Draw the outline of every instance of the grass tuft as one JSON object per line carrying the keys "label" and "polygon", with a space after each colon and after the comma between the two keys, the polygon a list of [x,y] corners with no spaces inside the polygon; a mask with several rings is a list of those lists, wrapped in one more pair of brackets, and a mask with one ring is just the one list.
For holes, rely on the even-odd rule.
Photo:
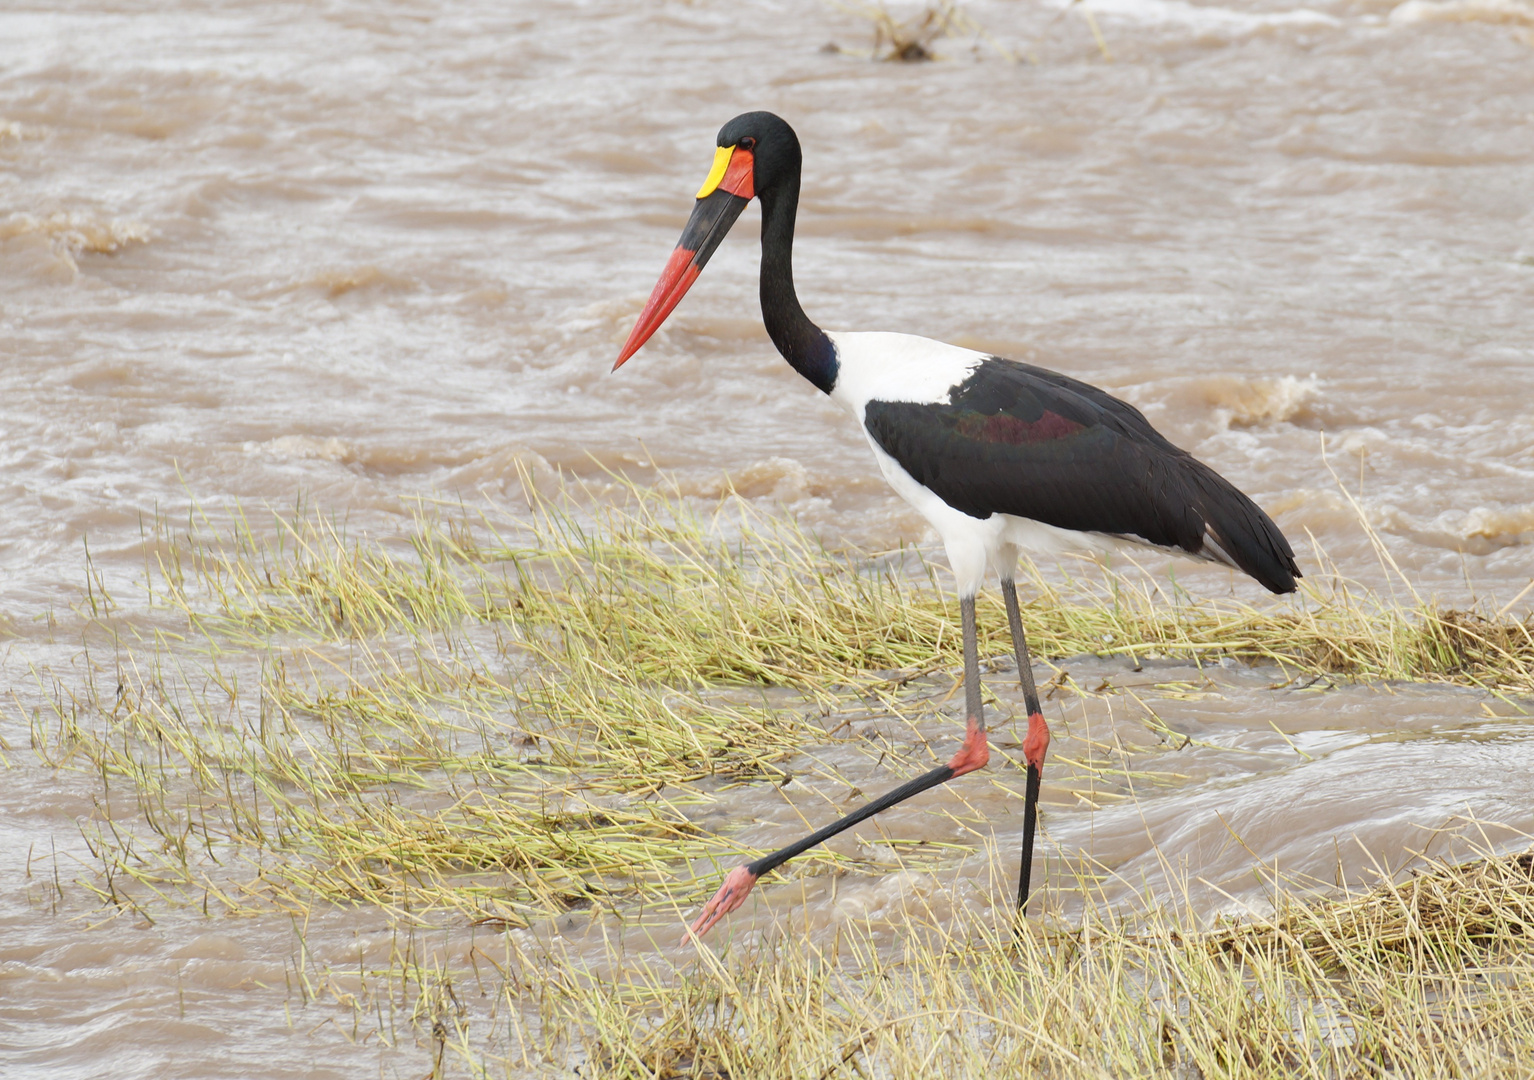
{"label": "grass tuft", "polygon": [[[633,956],[635,939],[675,940],[678,913],[714,890],[718,869],[756,853],[712,823],[733,788],[807,778],[853,799],[823,756],[850,742],[854,720],[948,723],[942,697],[961,669],[957,609],[920,553],[834,551],[732,496],[702,509],[664,492],[619,486],[617,501],[530,496],[530,516],[422,502],[408,536],[378,541],[307,508],[266,520],[155,522],[146,530],[145,603],[113,597],[92,567],[80,612],[91,628],[77,664],[14,692],[32,759],[93,783],[96,815],[83,827],[96,863],[77,883],[112,909],[152,919],[167,908],[308,922],[329,910],[367,908],[399,930],[490,935],[449,963],[403,947],[381,966],[347,975],[295,967],[304,998],[411,1026],[432,1049],[434,1073],[459,1056],[478,1074],[581,1067],[605,1076],[1240,1076],[1511,1075],[1534,1051],[1529,855],[1438,865],[1365,894],[1322,898],[1286,887],[1275,918],[1209,929],[1146,898],[1134,919],[1089,907],[1078,926],[1014,933],[986,908],[937,919],[917,894],[878,926],[848,921],[822,946],[790,928],[680,966],[659,945]],[[1534,691],[1534,620],[1383,599],[1334,574],[1308,579],[1300,596],[1258,604],[1191,597],[1172,584],[1087,565],[1086,573],[1025,567],[1023,620],[1035,654],[1271,664],[1280,681],[1322,677],[1415,680],[1524,696]],[[906,844],[816,850],[794,865],[799,876],[925,874],[936,880],[983,844]],[[1061,754],[1053,783],[1111,800],[1159,778],[1130,770],[1128,748],[1084,740],[1079,761]],[[605,954],[573,955],[542,929],[577,912],[613,939]],[[1004,610],[988,596],[979,607],[982,655],[1007,657]],[[880,755],[892,781],[931,767],[923,737]],[[464,1002],[493,1001],[489,1022]]]}
{"label": "grass tuft", "polygon": [[1527,936],[1534,893],[1527,856],[1487,855],[1464,865],[1435,864],[1404,887],[1387,882],[1361,896],[1295,905],[1280,923],[1190,933],[1156,909],[1138,927],[1094,919],[1071,933],[1012,932],[964,915],[942,926],[928,923],[920,909],[904,913],[903,945],[891,951],[849,924],[831,948],[816,948],[792,933],[726,958],[710,953],[689,973],[650,971],[619,981],[571,978],[549,1007],[567,1032],[580,1034],[601,1075],[614,1077],[1045,1076],[1055,1077],[1168,1076],[1232,1077],[1519,1076],[1534,1040],[1534,958]]}

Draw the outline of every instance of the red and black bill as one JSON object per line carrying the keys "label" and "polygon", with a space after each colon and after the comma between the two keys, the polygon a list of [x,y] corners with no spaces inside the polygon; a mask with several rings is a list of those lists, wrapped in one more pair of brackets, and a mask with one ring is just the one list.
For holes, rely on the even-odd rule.
{"label": "red and black bill", "polygon": [[712,255],[754,195],[752,152],[739,147],[721,147],[716,155],[715,165],[698,196],[691,216],[680,239],[614,365],[614,371],[636,353],[661,325],[693,284]]}

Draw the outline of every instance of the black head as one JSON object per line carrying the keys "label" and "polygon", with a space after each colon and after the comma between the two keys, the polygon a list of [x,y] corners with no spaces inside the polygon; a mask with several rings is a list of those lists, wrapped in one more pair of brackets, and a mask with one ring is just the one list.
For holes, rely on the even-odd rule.
{"label": "black head", "polygon": [[796,134],[786,122],[772,113],[759,111],[738,115],[720,129],[713,165],[697,196],[686,228],[620,354],[613,369],[625,363],[659,327],[699,275],[713,253],[751,199],[761,197],[766,214],[782,192],[791,194],[785,204],[791,210],[796,198],[802,155]]}
{"label": "black head", "polygon": [[802,160],[800,144],[792,127],[777,115],[764,111],[755,111],[739,115],[727,122],[718,132],[717,147],[735,147],[752,152],[754,160],[754,190],[757,197],[799,177]]}

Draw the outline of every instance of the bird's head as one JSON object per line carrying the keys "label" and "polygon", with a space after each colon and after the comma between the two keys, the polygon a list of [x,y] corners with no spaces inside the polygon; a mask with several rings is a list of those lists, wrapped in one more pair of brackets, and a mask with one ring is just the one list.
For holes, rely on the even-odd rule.
{"label": "bird's head", "polygon": [[738,115],[720,128],[713,164],[695,199],[693,211],[680,239],[612,369],[620,367],[652,336],[687,292],[752,197],[770,198],[782,186],[798,178],[802,154],[796,134],[786,122],[770,112],[758,111]]}

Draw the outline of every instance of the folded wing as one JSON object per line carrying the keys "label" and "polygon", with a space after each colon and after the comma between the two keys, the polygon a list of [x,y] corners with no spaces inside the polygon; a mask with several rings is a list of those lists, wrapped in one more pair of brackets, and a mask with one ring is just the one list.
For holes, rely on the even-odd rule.
{"label": "folded wing", "polygon": [[986,360],[941,404],[869,400],[863,420],[872,438],[914,478],[960,512],[982,519],[999,512],[1067,529],[1119,536],[1217,561],[1243,570],[1275,593],[1293,592],[1299,572],[1290,545],[1272,520],[1246,496],[1204,464],[1163,438],[1134,407],[1078,380],[1028,365],[995,358]]}

